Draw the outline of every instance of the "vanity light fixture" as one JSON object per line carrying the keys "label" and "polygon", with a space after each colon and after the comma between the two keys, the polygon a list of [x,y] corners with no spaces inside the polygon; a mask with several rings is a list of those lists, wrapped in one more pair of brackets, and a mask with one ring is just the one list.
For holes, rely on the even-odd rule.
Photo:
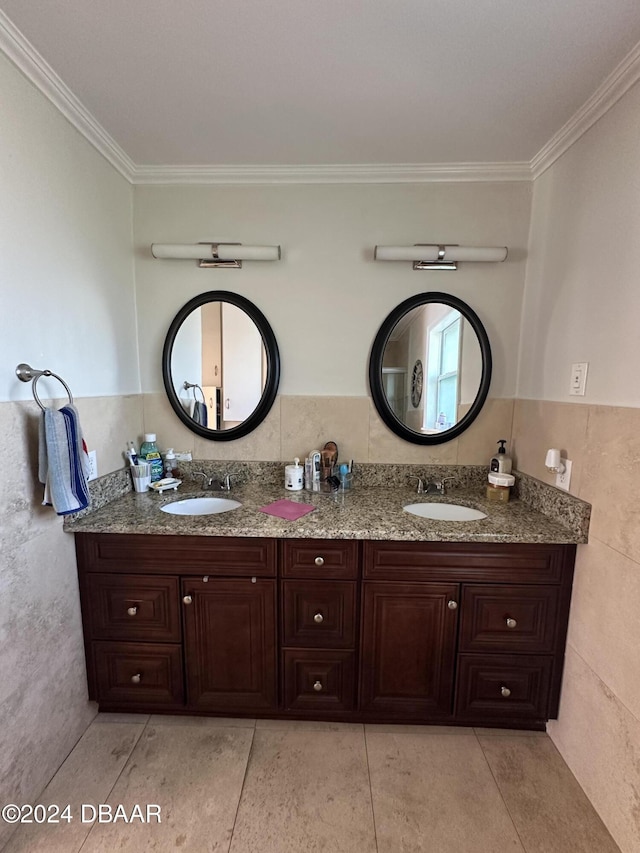
{"label": "vanity light fixture", "polygon": [[548,449],[545,462],[545,466],[550,472],[558,474],[564,474],[566,467],[561,457],[561,451],[558,449]]}
{"label": "vanity light fixture", "polygon": [[208,243],[186,244],[156,244],[151,245],[152,256],[157,259],[178,259],[197,260],[201,268],[225,267],[230,268],[242,268],[242,260],[274,261],[281,259],[281,246],[252,246],[239,243]]}
{"label": "vanity light fixture", "polygon": [[457,262],[501,262],[506,259],[508,251],[506,247],[468,247],[455,244],[415,244],[411,246],[376,246],[374,252],[374,259],[381,261],[413,261],[413,270],[457,270]]}

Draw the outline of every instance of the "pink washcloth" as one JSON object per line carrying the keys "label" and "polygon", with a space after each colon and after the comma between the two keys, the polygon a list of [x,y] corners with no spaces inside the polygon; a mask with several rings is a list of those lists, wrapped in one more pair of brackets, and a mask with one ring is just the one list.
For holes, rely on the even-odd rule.
{"label": "pink washcloth", "polygon": [[288,499],[280,499],[270,504],[260,508],[259,511],[289,520],[296,520],[305,515],[315,510],[316,506],[294,502]]}

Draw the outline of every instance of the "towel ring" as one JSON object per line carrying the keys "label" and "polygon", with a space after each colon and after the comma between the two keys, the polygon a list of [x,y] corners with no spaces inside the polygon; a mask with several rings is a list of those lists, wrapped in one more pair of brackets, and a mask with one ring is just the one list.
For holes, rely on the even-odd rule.
{"label": "towel ring", "polygon": [[185,380],[183,384],[183,387],[185,390],[192,389],[194,401],[197,401],[196,394],[196,387],[202,395],[202,401],[206,406],[206,398],[203,390],[201,386],[196,383],[191,383]]}
{"label": "towel ring", "polygon": [[47,409],[43,404],[38,396],[36,389],[37,381],[41,376],[52,377],[58,380],[64,387],[67,393],[69,405],[73,405],[73,397],[70,388],[62,378],[58,375],[49,370],[38,371],[32,368],[26,363],[20,363],[16,369],[16,374],[19,379],[24,382],[32,381],[32,391],[34,399],[43,412]]}

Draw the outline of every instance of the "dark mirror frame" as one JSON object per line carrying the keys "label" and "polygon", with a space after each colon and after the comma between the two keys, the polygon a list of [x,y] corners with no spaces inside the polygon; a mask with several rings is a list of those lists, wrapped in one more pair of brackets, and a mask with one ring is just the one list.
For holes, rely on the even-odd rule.
{"label": "dark mirror frame", "polygon": [[[466,430],[476,418],[484,405],[489,389],[492,372],[492,357],[488,335],[478,316],[465,302],[448,294],[437,292],[426,292],[411,297],[399,304],[387,317],[381,326],[373,342],[369,363],[369,383],[374,405],[385,424],[398,436],[409,442],[422,445],[436,445],[452,440]],[[458,311],[469,323],[477,336],[482,358],[482,371],[480,384],[477,395],[469,410],[455,426],[436,435],[424,435],[408,428],[395,414],[389,405],[382,383],[382,368],[385,349],[395,325],[408,312],[416,308],[429,303],[440,303],[445,304]]]}
{"label": "dark mirror frame", "polygon": [[[276,398],[280,375],[280,356],[275,336],[268,322],[262,313],[252,302],[237,294],[225,291],[210,291],[198,295],[185,304],[176,315],[169,328],[164,344],[162,358],[162,370],[164,386],[171,406],[179,418],[188,428],[202,437],[214,441],[230,441],[245,436],[254,430],[264,419],[270,410]],[[266,380],[264,389],[257,407],[245,421],[237,426],[226,430],[213,430],[196,423],[187,415],[174,389],[171,374],[171,357],[176,336],[182,324],[191,312],[205,304],[216,301],[227,302],[243,310],[255,323],[261,335],[266,353]]]}

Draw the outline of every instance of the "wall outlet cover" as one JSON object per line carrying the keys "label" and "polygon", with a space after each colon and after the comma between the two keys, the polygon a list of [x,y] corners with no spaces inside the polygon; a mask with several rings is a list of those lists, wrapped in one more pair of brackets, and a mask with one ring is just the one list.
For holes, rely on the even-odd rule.
{"label": "wall outlet cover", "polygon": [[571,373],[571,377],[569,393],[570,395],[585,396],[587,375],[589,363],[587,361],[582,363],[576,363],[572,364]]}
{"label": "wall outlet cover", "polygon": [[558,473],[556,476],[556,487],[566,491],[569,491],[572,467],[572,461],[562,458],[562,462],[565,466],[565,470],[562,474]]}
{"label": "wall outlet cover", "polygon": [[88,477],[88,481],[96,480],[98,476],[97,459],[97,451],[93,450],[88,452],[89,466]]}

